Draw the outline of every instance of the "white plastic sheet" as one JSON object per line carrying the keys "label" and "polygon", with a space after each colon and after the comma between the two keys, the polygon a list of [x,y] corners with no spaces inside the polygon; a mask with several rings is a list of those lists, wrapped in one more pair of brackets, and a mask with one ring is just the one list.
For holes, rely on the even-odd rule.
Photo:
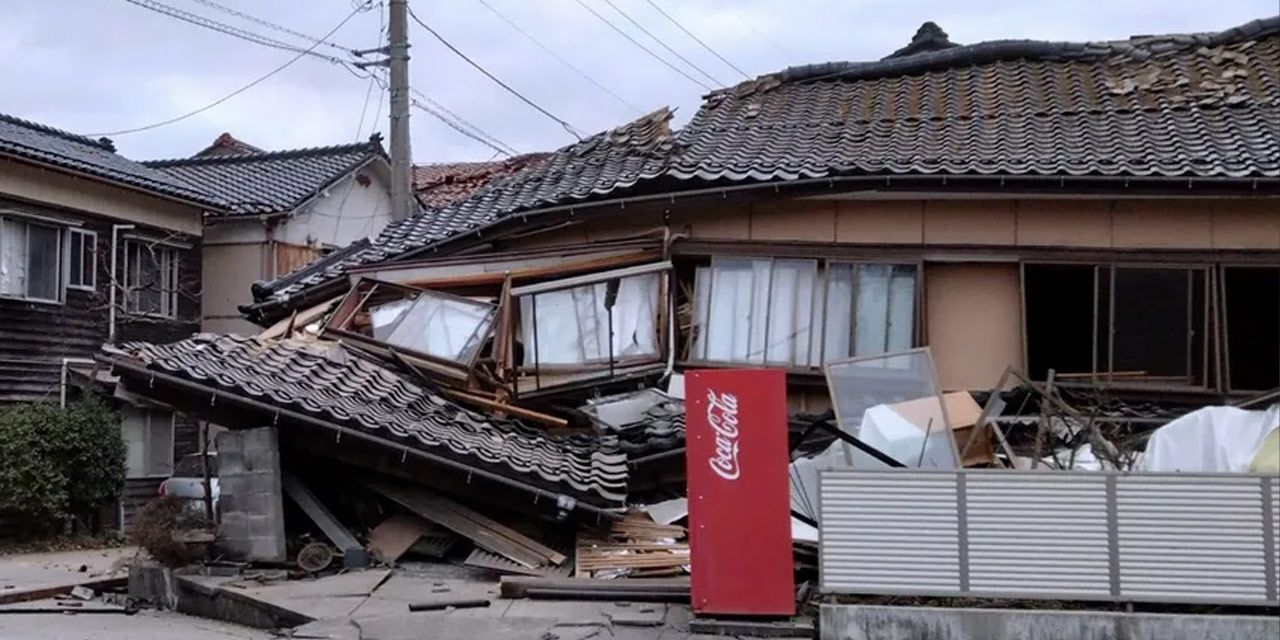
{"label": "white plastic sheet", "polygon": [[1280,405],[1275,405],[1266,411],[1250,411],[1227,406],[1206,407],[1187,414],[1157,429],[1150,438],[1146,452],[1139,466],[1145,471],[1220,472],[1246,472],[1270,433],[1280,427]]}

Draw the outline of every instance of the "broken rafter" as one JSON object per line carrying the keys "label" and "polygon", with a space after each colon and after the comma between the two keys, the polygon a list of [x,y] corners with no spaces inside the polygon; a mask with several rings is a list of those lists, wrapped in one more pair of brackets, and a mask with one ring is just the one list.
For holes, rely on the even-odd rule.
{"label": "broken rafter", "polygon": [[443,395],[449,398],[477,406],[533,421],[553,427],[562,428],[568,426],[568,421],[565,419],[489,399],[470,393],[439,387],[438,391]]}

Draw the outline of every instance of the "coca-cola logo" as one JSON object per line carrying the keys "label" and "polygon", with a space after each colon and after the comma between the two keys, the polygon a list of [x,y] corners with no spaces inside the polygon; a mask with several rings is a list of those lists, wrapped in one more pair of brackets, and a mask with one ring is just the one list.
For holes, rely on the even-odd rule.
{"label": "coca-cola logo", "polygon": [[707,420],[715,432],[715,454],[708,459],[714,473],[727,480],[734,481],[740,476],[740,468],[738,459],[739,447],[739,438],[738,399],[736,395],[727,393],[717,394],[714,390],[708,389]]}

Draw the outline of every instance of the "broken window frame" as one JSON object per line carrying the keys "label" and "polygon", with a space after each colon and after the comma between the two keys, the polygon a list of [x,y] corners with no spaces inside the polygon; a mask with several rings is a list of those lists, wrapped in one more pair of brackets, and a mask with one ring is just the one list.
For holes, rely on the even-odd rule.
{"label": "broken window frame", "polygon": [[[452,377],[467,378],[479,358],[485,343],[495,330],[499,305],[432,289],[427,289],[362,277],[354,284],[323,326],[322,335],[338,336],[365,348],[384,355],[407,356],[409,362]],[[415,300],[423,294],[448,300],[460,301],[472,305],[489,307],[487,317],[464,344],[469,344],[475,339],[477,346],[467,360],[456,360],[393,344],[352,330],[349,325],[358,311],[365,310],[368,303],[379,290],[390,290],[404,294],[400,300]],[[389,328],[392,333],[404,318],[403,312]]]}
{"label": "broken window frame", "polygon": [[[1020,310],[1023,345],[1022,368],[1029,372],[1031,339],[1027,319],[1027,266],[1051,266],[1090,267],[1093,274],[1092,342],[1091,369],[1088,373],[1088,385],[1095,386],[1149,388],[1174,388],[1192,390],[1222,389],[1220,379],[1215,386],[1210,380],[1211,372],[1210,363],[1214,362],[1214,369],[1221,378],[1220,359],[1216,360],[1221,343],[1218,337],[1221,331],[1216,313],[1221,288],[1216,280],[1220,269],[1214,264],[1202,262],[1175,263],[1163,262],[1076,262],[1057,260],[1024,260],[1019,262]],[[1140,376],[1117,378],[1115,367],[1115,333],[1116,273],[1122,270],[1161,270],[1186,272],[1188,285],[1186,356],[1187,375],[1184,382],[1170,380],[1170,376]],[[1195,272],[1200,272],[1203,277],[1201,284],[1203,303],[1200,311],[1202,326],[1200,366],[1198,372],[1194,370],[1194,335],[1195,294]],[[1102,285],[1105,278],[1106,284],[1106,305],[1104,318],[1102,304]],[[1056,378],[1056,384],[1072,385],[1075,381]],[[1105,320],[1106,336],[1102,335],[1099,324],[1100,320]],[[1101,356],[1105,345],[1105,363]]]}
{"label": "broken window frame", "polygon": [[[642,370],[662,364],[668,357],[668,329],[670,280],[673,267],[671,261],[660,261],[510,288],[504,300],[514,310],[522,310],[521,298],[531,297],[529,318],[521,316],[518,322],[510,322],[506,336],[508,352],[513,353],[517,335],[524,336],[524,322],[537,323],[537,295],[591,286],[610,281],[653,274],[657,276],[657,289],[654,324],[655,334],[654,339],[655,353],[651,355],[616,356],[611,353],[603,360],[569,364],[561,363],[542,364],[538,357],[538,330],[532,329],[533,344],[524,344],[524,363],[515,366],[516,382],[512,388],[519,395],[555,388],[585,380]],[[532,374],[533,389],[520,389],[519,380],[527,374]],[[544,373],[567,378],[562,381],[543,384]],[[607,342],[610,353],[613,348],[612,336]]]}
{"label": "broken window frame", "polygon": [[[923,346],[924,308],[923,302],[924,278],[923,260],[910,260],[780,256],[730,253],[716,253],[709,256],[711,263],[695,267],[691,316],[693,328],[687,339],[689,356],[680,364],[688,366],[724,367],[729,366],[765,366],[784,369],[789,372],[822,376],[826,363],[857,357],[869,357]],[[706,324],[701,321],[698,288],[698,272],[705,269],[707,285],[714,289],[713,265],[716,260],[767,260],[770,264],[769,273],[772,280],[773,265],[780,261],[806,261],[815,263],[814,288],[811,297],[808,355],[806,365],[769,362],[768,344],[759,361],[735,359],[721,360],[706,357],[706,347],[700,355],[696,349],[697,341]],[[892,282],[896,269],[908,268],[912,271],[913,289],[910,297],[911,313],[909,345],[897,348],[886,344],[886,349],[878,354],[856,354],[858,319],[859,273],[864,266],[889,267],[885,307],[885,341],[890,340],[892,316],[889,304]],[[848,353],[827,355],[828,311],[833,267],[848,268],[851,275],[850,291],[851,311],[848,326]],[[772,281],[765,295],[767,305],[772,295]],[[770,317],[766,317],[766,340]],[[709,305],[713,291],[706,296]],[[814,319],[819,320],[819,326],[814,326]]]}

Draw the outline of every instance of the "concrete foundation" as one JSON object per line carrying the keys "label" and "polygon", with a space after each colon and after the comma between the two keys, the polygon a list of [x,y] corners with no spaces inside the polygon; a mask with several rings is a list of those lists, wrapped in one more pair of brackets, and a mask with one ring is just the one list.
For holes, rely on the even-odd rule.
{"label": "concrete foundation", "polygon": [[998,638],[1016,638],[1020,640],[1202,640],[1220,638],[1238,640],[1273,640],[1280,636],[1280,617],[1268,616],[1121,613],[1112,612],[941,608],[843,605],[822,605],[820,627],[822,640],[986,640]]}
{"label": "concrete foundation", "polygon": [[283,513],[283,497],[277,433],[273,427],[262,427],[248,430],[226,431],[217,435],[220,493],[218,507],[220,521],[218,543],[220,551],[230,558],[245,560],[282,561],[286,560],[286,543]]}

